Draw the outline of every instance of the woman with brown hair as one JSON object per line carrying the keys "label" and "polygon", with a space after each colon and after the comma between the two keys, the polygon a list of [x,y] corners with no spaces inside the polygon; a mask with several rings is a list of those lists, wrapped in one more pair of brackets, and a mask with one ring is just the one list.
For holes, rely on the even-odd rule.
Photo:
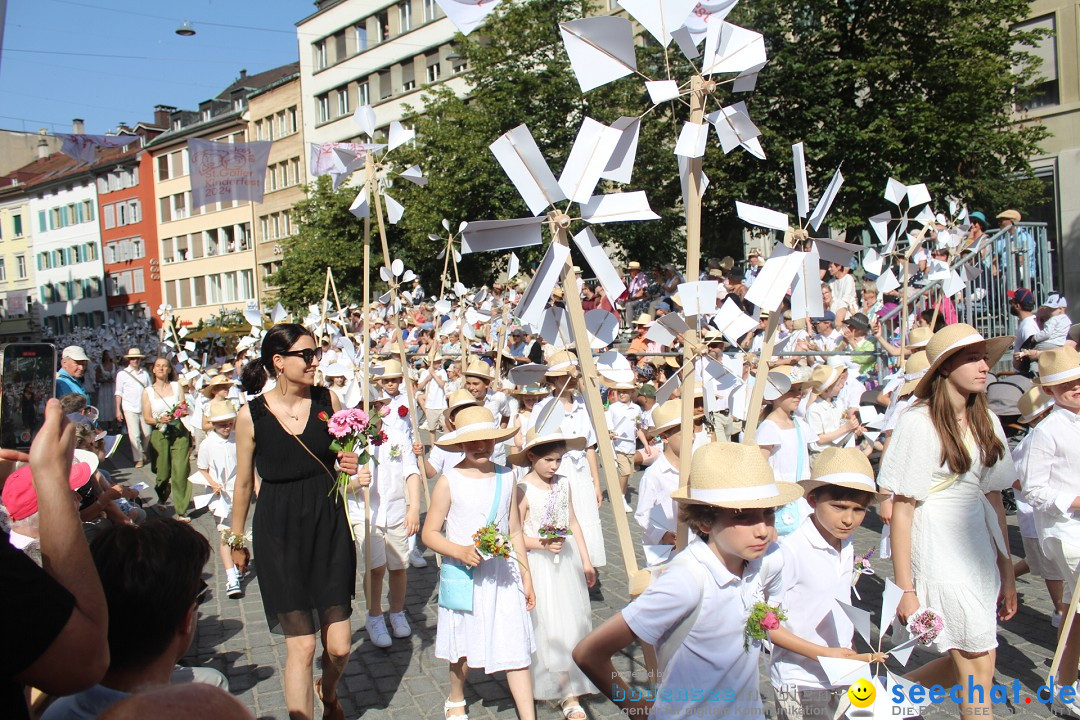
{"label": "woman with brown hair", "polygon": [[[997,620],[1008,620],[1017,610],[1015,581],[1006,543],[1005,518],[1000,491],[1010,486],[1016,474],[1000,423],[988,408],[984,389],[989,369],[1012,343],[1012,337],[984,338],[969,324],[953,324],[934,334],[925,348],[930,366],[913,391],[920,400],[901,416],[879,470],[879,487],[895,494],[891,527],[895,582],[903,592],[896,614],[903,623],[921,608],[934,608],[944,617],[944,629],[931,646],[947,656],[928,663],[906,677],[925,686],[973,683],[987,689],[993,682],[997,641]],[[965,694],[961,714],[992,715],[989,696],[974,704],[971,695]]]}

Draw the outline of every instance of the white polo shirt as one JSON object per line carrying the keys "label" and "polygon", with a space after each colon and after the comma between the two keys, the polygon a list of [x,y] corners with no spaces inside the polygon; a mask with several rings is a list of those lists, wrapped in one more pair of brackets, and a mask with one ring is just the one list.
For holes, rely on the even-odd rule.
{"label": "white polo shirt", "polygon": [[236,479],[237,465],[237,453],[234,435],[231,434],[229,439],[225,439],[215,431],[210,431],[200,446],[197,461],[197,467],[208,472],[215,482],[223,486],[231,498]]}
{"label": "white polo shirt", "polygon": [[640,407],[632,403],[611,402],[606,412],[607,424],[614,434],[614,451],[625,454],[634,454],[636,447],[636,434],[642,413]]}
{"label": "white polo shirt", "polygon": [[[679,471],[670,462],[662,451],[654,462],[646,468],[639,482],[637,507],[634,514],[635,519],[643,531],[643,544],[652,545],[659,544],[666,531],[673,531],[676,526],[676,503],[670,497],[679,487]],[[665,528],[654,521],[651,516],[658,505],[670,526]]]}
{"label": "white polo shirt", "polygon": [[[836,551],[823,536],[813,521],[809,519],[780,541],[780,549],[783,560],[783,584],[782,601],[788,617],[783,625],[799,638],[831,648],[851,648],[854,628],[850,620],[836,604],[837,600],[850,604],[854,551],[850,538],[842,543],[840,551]],[[775,688],[796,686],[814,688],[832,688],[819,662],[774,645],[770,670],[771,682]]]}
{"label": "white polo shirt", "polygon": [[115,382],[115,395],[120,396],[122,400],[121,405],[123,412],[142,413],[141,399],[143,390],[151,385],[152,381],[148,372],[143,367],[133,373],[128,367],[117,371]]}
{"label": "white polo shirt", "polygon": [[1080,493],[1080,415],[1064,408],[1056,408],[1031,431],[1021,478],[1024,495],[1027,501],[1035,510],[1036,527],[1043,542],[1048,538],[1057,538],[1072,545],[1080,546],[1080,513],[1069,508]]}
{"label": "white polo shirt", "polygon": [[764,557],[746,564],[741,577],[732,574],[707,544],[691,535],[691,541],[682,553],[691,553],[705,572],[697,572],[691,567],[676,563],[656,578],[644,593],[622,610],[622,617],[634,634],[646,643],[657,645],[700,605],[700,613],[680,647],[675,650],[665,671],[650,714],[650,718],[709,717],[711,711],[722,707],[727,717],[764,717],[759,691],[759,646],[753,643],[748,650],[743,650],[743,633],[750,610],[755,603],[779,596],[781,589],[781,564],[774,545]]}

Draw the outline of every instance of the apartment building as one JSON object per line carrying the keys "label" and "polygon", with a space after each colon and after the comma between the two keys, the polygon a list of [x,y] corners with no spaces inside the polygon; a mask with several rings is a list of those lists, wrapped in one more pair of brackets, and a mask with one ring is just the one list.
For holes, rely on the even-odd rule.
{"label": "apartment building", "polygon": [[169,128],[147,145],[154,166],[154,196],[157,213],[161,266],[160,272],[164,301],[172,306],[182,324],[196,324],[224,311],[243,310],[249,300],[261,300],[256,281],[256,261],[253,227],[257,220],[255,203],[234,201],[220,202],[196,208],[192,208],[188,141],[193,138],[232,143],[249,141],[248,99],[251,94],[297,72],[295,63],[250,76],[244,70],[238,79],[214,98],[200,103],[198,111],[176,110],[170,112]]}
{"label": "apartment building", "polygon": [[421,94],[426,86],[444,82],[460,94],[466,93],[465,62],[454,51],[451,43],[456,31],[434,0],[400,0],[390,3],[377,0],[325,0],[316,3],[316,12],[297,23],[300,59],[304,137],[310,143],[339,142],[362,139],[351,117],[357,106],[373,105],[380,127],[402,118],[405,104],[422,108]]}
{"label": "apartment building", "polygon": [[32,224],[28,197],[21,192],[7,199],[0,198],[0,342],[31,341],[36,337],[38,330],[32,319],[34,301],[37,295],[34,289],[34,264],[31,244],[32,238]]}
{"label": "apartment building", "polygon": [[307,180],[301,106],[300,76],[298,71],[248,95],[248,138],[272,142],[268,163],[263,202],[256,207],[256,221],[254,225],[257,278],[262,303],[268,304],[273,302],[277,289],[267,283],[267,277],[281,267],[283,250],[280,240],[293,235],[294,229],[291,213],[292,206],[305,197],[304,186]]}

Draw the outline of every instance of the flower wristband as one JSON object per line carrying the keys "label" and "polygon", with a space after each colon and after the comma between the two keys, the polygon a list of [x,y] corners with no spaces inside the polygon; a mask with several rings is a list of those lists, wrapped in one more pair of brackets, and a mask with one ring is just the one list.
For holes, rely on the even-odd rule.
{"label": "flower wristband", "polygon": [[244,535],[235,533],[230,529],[224,529],[221,533],[221,542],[222,546],[228,547],[234,550],[242,550],[246,548],[246,539]]}

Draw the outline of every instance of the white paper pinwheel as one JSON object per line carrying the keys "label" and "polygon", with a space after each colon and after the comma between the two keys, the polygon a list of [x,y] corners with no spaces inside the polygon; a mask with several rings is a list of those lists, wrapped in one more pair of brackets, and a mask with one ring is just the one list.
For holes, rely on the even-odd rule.
{"label": "white paper pinwheel", "polygon": [[501,0],[436,0],[439,6],[450,21],[463,35],[468,35],[483,23],[486,18],[500,4]]}
{"label": "white paper pinwheel", "polygon": [[449,269],[453,268],[453,276],[455,283],[460,284],[460,279],[458,269],[458,264],[461,260],[460,246],[462,241],[461,232],[468,223],[461,221],[456,232],[452,231],[450,221],[444,218],[441,223],[446,235],[441,237],[435,234],[429,234],[428,239],[436,243],[440,243],[444,246],[437,255],[437,259],[442,259],[444,263],[441,275],[441,284],[439,298],[445,297],[447,286],[450,282]]}
{"label": "white paper pinwheel", "polygon": [[[350,213],[359,218],[370,217],[369,196],[372,191],[379,193],[386,210],[386,220],[395,225],[404,214],[405,207],[386,192],[393,184],[393,177],[399,177],[422,187],[428,182],[419,166],[413,165],[395,173],[395,167],[387,161],[388,154],[402,145],[415,139],[415,131],[402,125],[397,120],[389,124],[386,145],[369,145],[373,149],[361,156],[346,150],[335,151],[345,161],[348,172],[364,167],[372,177],[363,186],[350,207]],[[375,112],[369,104],[357,108],[353,117],[362,132],[373,138],[376,131]],[[375,159],[374,150],[383,148],[387,151],[380,157]]]}

